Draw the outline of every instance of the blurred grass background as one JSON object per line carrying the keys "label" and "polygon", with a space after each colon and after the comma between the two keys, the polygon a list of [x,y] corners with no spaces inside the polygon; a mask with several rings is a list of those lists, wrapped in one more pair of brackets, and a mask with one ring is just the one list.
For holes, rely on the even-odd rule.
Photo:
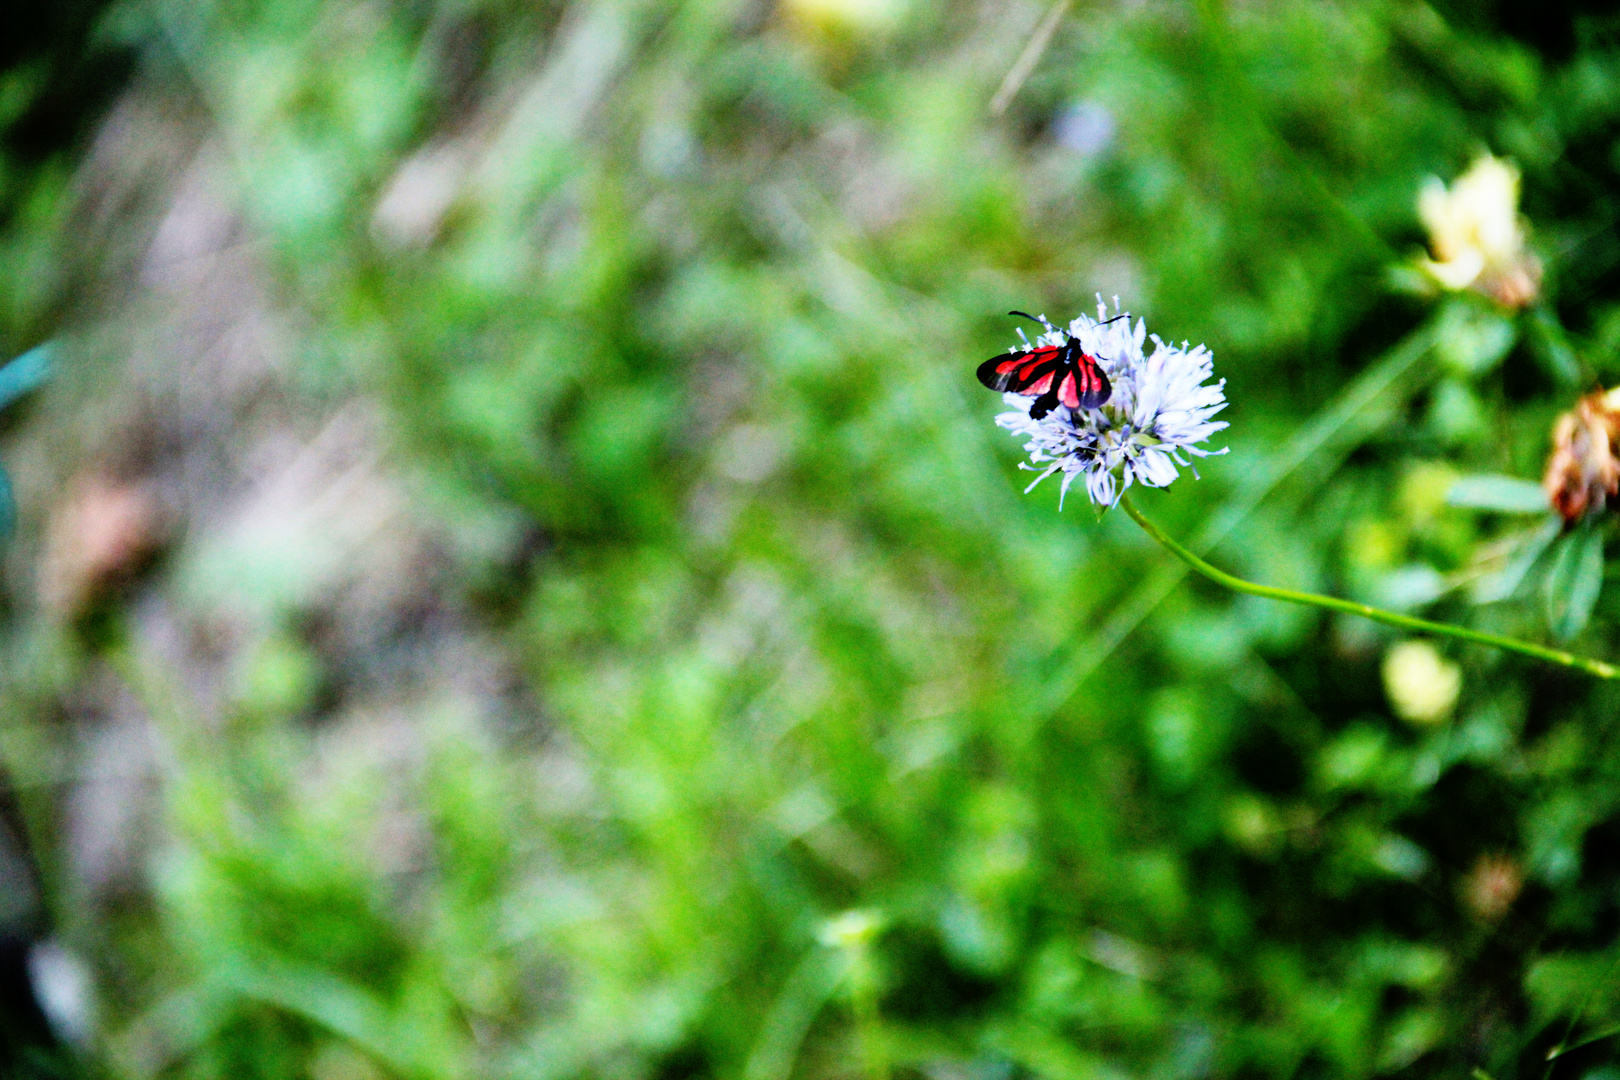
{"label": "blurred grass background", "polygon": [[[144,1077],[918,1078],[952,1080],[1370,1076],[1613,1077],[1620,1010],[1620,768],[1615,691],[1579,675],[1449,646],[1414,677],[1439,707],[1399,703],[1399,642],[1382,628],[1223,594],[1182,576],[1128,521],[1025,484],[972,366],[1010,343],[1009,307],[1067,318],[1114,294],[1166,338],[1208,342],[1228,386],[1231,453],[1142,506],[1232,571],[1619,656],[1620,599],[1602,587],[1603,522],[1554,543],[1543,518],[1449,504],[1459,476],[1539,477],[1554,415],[1620,374],[1620,22],[1600,4],[1360,2],[768,0],[100,0],[34,6],[0,44],[0,342],[7,357],[53,341],[55,377],[6,419],[0,450],[19,503],[4,592],[3,1032],[6,1075]],[[1517,163],[1544,286],[1523,312],[1416,292],[1400,270],[1424,249],[1416,193],[1490,150]],[[1570,615],[1572,580],[1596,605]]]}

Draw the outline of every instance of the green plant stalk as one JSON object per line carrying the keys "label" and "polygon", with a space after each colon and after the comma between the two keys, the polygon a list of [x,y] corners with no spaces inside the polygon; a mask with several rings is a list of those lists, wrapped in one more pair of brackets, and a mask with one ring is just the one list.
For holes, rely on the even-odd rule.
{"label": "green plant stalk", "polygon": [[872,970],[870,958],[863,944],[851,959],[850,982],[850,995],[858,1042],[867,1080],[889,1080],[890,1072],[881,1024],[877,996],[876,973]]}
{"label": "green plant stalk", "polygon": [[1205,561],[1164,532],[1136,508],[1128,496],[1122,495],[1118,503],[1152,538],[1206,578],[1237,592],[1349,613],[1404,629],[1444,636],[1497,648],[1583,671],[1604,679],[1620,678],[1620,667],[1601,661],[1511,638],[1400,614],[1340,598],[1257,584],[1223,572]]}

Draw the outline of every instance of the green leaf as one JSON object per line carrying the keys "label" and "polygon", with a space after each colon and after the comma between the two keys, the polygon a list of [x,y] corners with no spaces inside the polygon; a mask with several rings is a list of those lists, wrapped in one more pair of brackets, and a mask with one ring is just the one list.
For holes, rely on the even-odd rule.
{"label": "green leaf", "polygon": [[[56,351],[55,342],[47,342],[22,354],[0,368],[0,409],[5,408],[23,395],[41,385],[51,374]],[[0,466],[0,543],[9,538],[15,526],[16,508],[10,480],[4,468]]]}
{"label": "green leaf", "polygon": [[1444,365],[1458,375],[1477,376],[1486,373],[1505,357],[1517,340],[1517,330],[1510,320],[1469,301],[1459,301],[1451,304],[1443,313],[1439,322],[1436,353]]}
{"label": "green leaf", "polygon": [[0,368],[0,409],[5,408],[23,395],[39,386],[50,376],[56,352],[55,342],[47,342],[22,354]]}
{"label": "green leaf", "polygon": [[1557,640],[1564,641],[1573,638],[1585,628],[1602,587],[1603,569],[1603,537],[1599,529],[1583,527],[1561,538],[1555,550],[1550,571],[1544,583],[1544,595],[1549,628]]}
{"label": "green leaf", "polygon": [[1580,385],[1582,378],[1581,365],[1561,325],[1546,306],[1537,306],[1529,320],[1533,331],[1529,336],[1532,354],[1541,364],[1543,368],[1563,386],[1572,388]]}
{"label": "green leaf", "polygon": [[1540,525],[1521,534],[1505,566],[1499,571],[1477,581],[1471,589],[1471,599],[1478,604],[1491,603],[1507,599],[1517,591],[1524,579],[1562,530],[1564,522],[1556,515],[1550,513]]}
{"label": "green leaf", "polygon": [[1446,496],[1447,503],[1454,506],[1510,513],[1545,513],[1549,507],[1548,497],[1540,485],[1532,481],[1504,475],[1478,474],[1459,478],[1452,486]]}
{"label": "green leaf", "polygon": [[16,509],[9,477],[4,468],[0,466],[0,542],[5,541],[11,534],[15,525]]}

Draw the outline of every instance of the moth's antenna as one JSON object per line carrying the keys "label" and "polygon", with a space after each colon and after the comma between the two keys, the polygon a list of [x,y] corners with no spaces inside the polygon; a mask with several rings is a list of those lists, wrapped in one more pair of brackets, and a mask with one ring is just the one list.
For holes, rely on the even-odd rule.
{"label": "moth's antenna", "polygon": [[1021,311],[1014,310],[1007,314],[1014,316],[1020,316],[1043,325],[1047,330],[1057,330],[1045,317],[1037,317]]}

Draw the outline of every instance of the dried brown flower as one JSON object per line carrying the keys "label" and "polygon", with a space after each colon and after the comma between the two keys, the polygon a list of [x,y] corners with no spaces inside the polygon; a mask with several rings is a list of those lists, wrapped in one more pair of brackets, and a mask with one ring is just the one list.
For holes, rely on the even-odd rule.
{"label": "dried brown flower", "polygon": [[1607,391],[1600,390],[1580,398],[1574,410],[1561,415],[1555,423],[1552,433],[1554,448],[1548,460],[1543,486],[1554,509],[1570,524],[1586,515],[1602,511],[1609,497],[1620,493],[1620,463],[1616,443],[1620,436],[1620,388]]}
{"label": "dried brown flower", "polygon": [[1524,885],[1524,872],[1518,862],[1506,854],[1494,853],[1480,856],[1462,884],[1463,900],[1478,919],[1488,923],[1497,921],[1504,915],[1518,897]]}
{"label": "dried brown flower", "polygon": [[152,491],[144,485],[119,483],[98,475],[87,475],[74,482],[66,499],[53,510],[46,530],[45,547],[40,567],[39,590],[42,605],[57,617],[70,618],[80,613],[99,593],[131,571],[159,544],[162,530],[159,507]]}

